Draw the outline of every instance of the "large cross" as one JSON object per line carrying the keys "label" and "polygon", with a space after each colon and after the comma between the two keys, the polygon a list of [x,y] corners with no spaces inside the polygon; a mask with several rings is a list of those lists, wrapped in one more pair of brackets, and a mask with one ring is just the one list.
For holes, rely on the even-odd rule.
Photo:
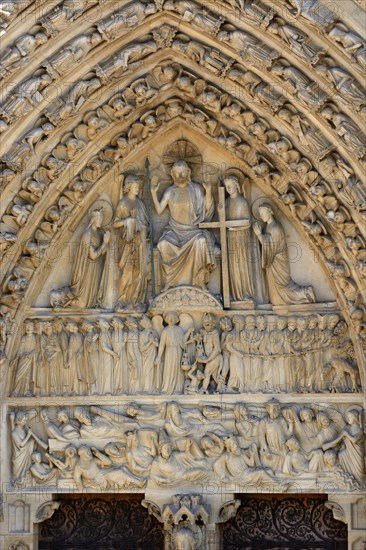
{"label": "large cross", "polygon": [[231,220],[233,221],[226,220],[225,199],[225,191],[224,187],[219,187],[218,192],[218,208],[219,220],[216,222],[206,222],[198,224],[200,228],[215,229],[219,229],[220,231],[221,254],[222,274],[222,291],[224,307],[226,309],[230,309],[230,295],[229,274],[228,257],[227,234],[227,229],[237,227],[249,227],[251,221],[247,220]]}

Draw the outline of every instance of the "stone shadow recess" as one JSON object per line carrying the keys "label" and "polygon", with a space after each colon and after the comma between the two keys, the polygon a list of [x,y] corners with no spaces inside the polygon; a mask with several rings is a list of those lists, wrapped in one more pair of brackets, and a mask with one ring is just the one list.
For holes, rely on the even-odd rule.
{"label": "stone shadow recess", "polygon": [[327,497],[319,495],[301,495],[289,494],[285,495],[273,494],[254,494],[250,495],[237,495],[240,503],[235,517],[222,526],[222,550],[253,550],[259,548],[263,550],[306,550],[347,550],[347,527],[345,523],[334,518],[331,508],[327,504]]}
{"label": "stone shadow recess", "polygon": [[142,495],[109,495],[96,493],[85,495],[63,495],[59,500],[60,506],[51,517],[39,525],[39,550],[88,550],[92,549],[97,550],[159,550],[163,548],[164,537],[163,526],[141,506]]}

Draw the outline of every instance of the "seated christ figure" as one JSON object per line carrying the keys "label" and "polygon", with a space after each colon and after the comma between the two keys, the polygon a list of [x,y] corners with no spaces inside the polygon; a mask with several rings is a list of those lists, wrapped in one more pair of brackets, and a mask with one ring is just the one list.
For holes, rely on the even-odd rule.
{"label": "seated christ figure", "polygon": [[155,208],[159,216],[168,206],[170,214],[169,222],[157,245],[159,253],[164,285],[163,291],[178,285],[185,285],[196,286],[206,290],[210,272],[215,269],[214,246],[214,240],[208,231],[199,227],[200,223],[210,220],[213,216],[214,206],[210,184],[206,183],[201,184],[191,181],[191,171],[187,163],[183,160],[178,160],[173,166],[171,172],[173,183],[164,193],[160,202],[157,196],[159,186],[158,177],[152,178],[152,196]]}

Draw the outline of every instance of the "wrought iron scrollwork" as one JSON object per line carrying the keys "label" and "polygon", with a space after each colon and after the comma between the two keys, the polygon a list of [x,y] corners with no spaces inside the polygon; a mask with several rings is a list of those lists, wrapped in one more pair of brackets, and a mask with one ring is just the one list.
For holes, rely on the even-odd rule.
{"label": "wrought iron scrollwork", "polygon": [[114,495],[112,498],[101,495],[91,495],[74,498],[61,499],[61,505],[51,518],[40,524],[40,537],[39,546],[40,550],[48,550],[54,548],[57,540],[57,550],[78,550],[86,548],[96,550],[118,550],[122,549],[127,550],[160,550],[163,546],[164,537],[162,525],[142,507],[141,502],[142,498],[136,497]]}
{"label": "wrought iron scrollwork", "polygon": [[334,519],[331,510],[327,509],[323,498],[307,496],[278,496],[259,497],[253,496],[241,498],[242,502],[235,517],[223,526],[223,550],[251,550],[260,546],[261,550],[278,549],[347,550],[347,526],[343,523]]}

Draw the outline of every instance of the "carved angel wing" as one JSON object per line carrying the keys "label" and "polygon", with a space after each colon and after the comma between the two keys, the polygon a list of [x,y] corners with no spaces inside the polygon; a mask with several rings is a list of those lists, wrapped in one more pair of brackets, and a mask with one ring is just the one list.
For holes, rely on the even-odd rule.
{"label": "carved angel wing", "polygon": [[164,327],[163,322],[163,317],[160,315],[156,315],[152,317],[152,323],[154,328],[160,336]]}
{"label": "carved angel wing", "polygon": [[194,322],[192,317],[191,316],[191,315],[185,313],[181,313],[179,317],[179,324],[186,334],[190,329],[194,329]]}

